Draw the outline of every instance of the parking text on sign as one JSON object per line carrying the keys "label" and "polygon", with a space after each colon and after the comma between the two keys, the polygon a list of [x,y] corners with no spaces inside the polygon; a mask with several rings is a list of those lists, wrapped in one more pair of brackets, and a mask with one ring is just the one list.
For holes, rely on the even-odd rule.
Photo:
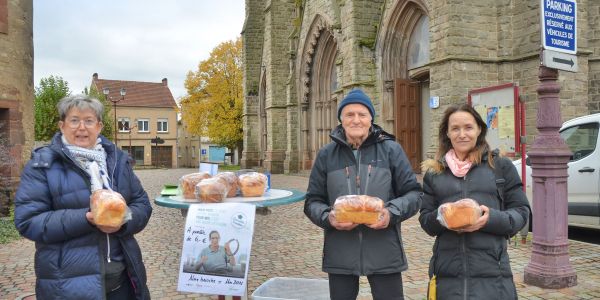
{"label": "parking text on sign", "polygon": [[575,54],[577,50],[576,41],[576,25],[577,21],[576,12],[576,4],[574,0],[541,0],[542,10],[542,37],[544,49],[549,49],[561,52]]}

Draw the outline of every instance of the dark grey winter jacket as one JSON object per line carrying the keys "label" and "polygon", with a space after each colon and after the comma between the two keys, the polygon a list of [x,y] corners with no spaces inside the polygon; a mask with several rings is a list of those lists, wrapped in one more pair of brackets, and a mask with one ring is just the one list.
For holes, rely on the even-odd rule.
{"label": "dark grey winter jacket", "polygon": [[[90,176],[68,156],[58,133],[54,138],[50,146],[36,149],[21,176],[21,181],[16,195],[15,222],[16,227],[23,236],[35,242],[36,246],[35,262],[36,284],[36,295],[38,299],[105,299],[104,273],[108,236],[87,221],[85,214],[89,211],[90,193]],[[112,188],[123,196],[132,214],[132,219],[123,225],[120,230],[111,235],[121,246],[130,281],[134,287],[137,299],[149,299],[150,295],[146,284],[146,272],[143,264],[141,251],[134,235],[142,230],[148,223],[152,210],[148,197],[128,162],[128,155],[102,136],[102,145],[107,153],[107,166]]]}
{"label": "dark grey winter jacket", "polygon": [[[522,183],[514,166],[508,158],[495,157],[495,168],[500,168],[505,183],[503,187],[504,201],[504,209],[501,209],[501,202],[498,195],[495,171],[488,165],[486,153],[481,163],[472,167],[464,178],[459,178],[453,175],[443,160],[439,162],[445,167],[440,174],[430,170],[425,173],[423,184],[424,195],[419,219],[421,226],[429,235],[436,237],[429,269],[429,276],[437,275],[437,299],[470,299],[503,300],[517,298],[507,250],[507,237],[516,234],[526,223],[529,213],[529,203],[522,189]],[[464,198],[470,198],[490,208],[489,219],[486,225],[479,230],[471,233],[459,233],[445,228],[436,220],[438,207],[444,203],[457,201]]]}
{"label": "dark grey winter jacket", "polygon": [[[323,271],[328,273],[362,275],[397,273],[407,269],[407,263],[402,244],[400,223],[416,214],[419,208],[421,199],[421,186],[417,183],[414,173],[402,148],[391,135],[382,130],[379,126],[373,125],[371,133],[358,150],[356,159],[350,146],[345,140],[344,130],[341,125],[334,129],[330,135],[333,141],[325,146],[319,151],[311,172],[308,190],[303,211],[312,222],[324,229]],[[361,225],[349,231],[340,231],[331,226],[328,220],[328,216],[337,197],[349,194],[365,194],[378,197],[385,201],[385,207],[390,211],[390,224],[386,229],[377,230]]]}

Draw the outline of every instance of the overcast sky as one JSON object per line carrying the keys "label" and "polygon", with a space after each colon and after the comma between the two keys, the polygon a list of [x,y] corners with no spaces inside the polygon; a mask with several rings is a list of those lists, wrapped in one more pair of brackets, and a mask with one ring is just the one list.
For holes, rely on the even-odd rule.
{"label": "overcast sky", "polygon": [[100,1],[82,0],[34,0],[34,85],[38,86],[41,78],[52,75],[59,76],[69,83],[69,87],[74,94],[83,92],[84,87],[89,87],[94,72],[102,79],[156,82],[161,82],[162,78],[167,78],[171,92],[176,100],[185,95],[184,80],[188,71],[195,71],[200,61],[207,59],[211,50],[221,43],[238,37],[243,27],[245,11],[244,0],[104,0]]}

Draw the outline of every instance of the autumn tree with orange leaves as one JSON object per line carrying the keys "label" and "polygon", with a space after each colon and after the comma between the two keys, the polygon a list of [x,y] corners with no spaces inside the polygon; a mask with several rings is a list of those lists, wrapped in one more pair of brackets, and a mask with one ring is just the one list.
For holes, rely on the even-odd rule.
{"label": "autumn tree with orange leaves", "polygon": [[222,43],[213,49],[208,59],[200,62],[196,72],[188,72],[185,82],[187,93],[180,101],[182,120],[187,125],[187,129],[190,134],[198,136],[207,136],[214,144],[241,151],[243,142],[242,111],[243,107],[242,82],[242,44],[239,37],[236,41],[229,41]]}

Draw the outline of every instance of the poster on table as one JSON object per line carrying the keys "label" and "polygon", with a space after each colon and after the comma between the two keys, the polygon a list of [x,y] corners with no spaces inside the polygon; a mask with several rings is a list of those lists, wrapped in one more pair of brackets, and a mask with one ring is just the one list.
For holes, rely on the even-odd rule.
{"label": "poster on table", "polygon": [[241,296],[245,295],[248,275],[248,270],[255,215],[255,206],[247,203],[219,203],[215,204],[193,204],[189,206],[185,226],[177,291],[207,294]]}

